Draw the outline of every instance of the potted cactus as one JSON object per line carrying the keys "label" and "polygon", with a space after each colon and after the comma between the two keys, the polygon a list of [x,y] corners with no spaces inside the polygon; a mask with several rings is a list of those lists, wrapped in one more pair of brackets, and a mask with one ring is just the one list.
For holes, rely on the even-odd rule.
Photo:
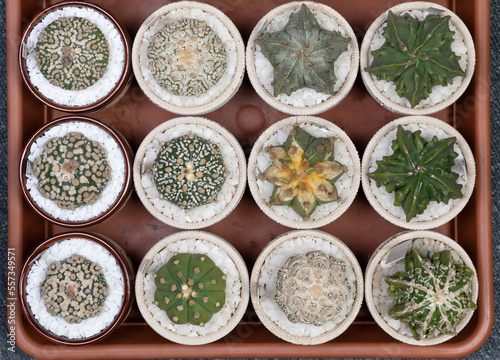
{"label": "potted cactus", "polygon": [[379,325],[390,335],[403,342],[416,345],[433,345],[449,340],[464,328],[472,316],[476,306],[478,291],[477,274],[471,260],[463,249],[453,240],[441,234],[430,231],[408,231],[392,237],[379,246],[370,259],[365,276],[366,301],[371,314]]}
{"label": "potted cactus", "polygon": [[246,309],[249,298],[249,281],[246,266],[239,253],[225,240],[206,232],[188,231],[168,236],[160,241],[149,250],[142,262],[136,280],[136,294],[140,311],[148,324],[163,337],[175,342],[188,345],[206,344],[217,340],[228,334],[240,321]]}
{"label": "potted cactus", "polygon": [[277,7],[263,17],[255,27],[248,41],[246,59],[249,78],[256,92],[271,106],[283,112],[294,115],[313,115],[327,110],[339,103],[349,92],[356,77],[358,66],[358,46],[355,34],[350,26],[342,16],[328,6],[310,1],[304,2],[293,2]]}
{"label": "potted cactus", "polygon": [[393,112],[408,115],[428,115],[443,109],[457,100],[467,87],[474,72],[475,60],[475,52],[472,38],[466,26],[455,14],[442,6],[433,3],[420,1],[406,3],[395,6],[384,13],[372,23],[363,40],[360,63],[363,82],[370,93],[378,102]]}
{"label": "potted cactus", "polygon": [[359,160],[356,149],[346,134],[332,123],[316,117],[291,117],[278,122],[264,132],[253,147],[249,160],[248,175],[251,193],[261,209],[275,221],[294,228],[306,228],[319,227],[333,221],[343,213],[353,201],[359,186]]}
{"label": "potted cactus", "polygon": [[440,120],[428,117],[416,116],[397,119],[380,129],[370,141],[365,151],[362,162],[362,186],[369,202],[378,213],[389,221],[401,227],[411,229],[427,229],[437,227],[449,221],[461,211],[469,199],[473,190],[475,181],[475,164],[472,152],[465,140],[454,128]]}
{"label": "potted cactus", "polygon": [[134,164],[134,180],[139,197],[150,213],[163,222],[179,228],[191,229],[204,227],[219,221],[230,213],[240,201],[244,191],[246,179],[246,160],[241,147],[233,135],[217,123],[203,118],[192,117],[172,119],[158,126],[148,134],[138,149]]}

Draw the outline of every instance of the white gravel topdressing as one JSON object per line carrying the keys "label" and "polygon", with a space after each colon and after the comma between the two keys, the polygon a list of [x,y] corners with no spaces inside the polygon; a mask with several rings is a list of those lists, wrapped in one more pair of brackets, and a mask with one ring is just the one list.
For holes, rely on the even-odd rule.
{"label": "white gravel topdressing", "polygon": [[[203,336],[214,333],[227,324],[236,311],[242,299],[242,284],[237,267],[231,258],[219,247],[211,242],[199,239],[188,239],[171,243],[155,255],[152,262],[146,270],[144,278],[144,299],[146,308],[161,327],[169,330],[179,335],[190,337],[196,337]],[[226,275],[226,302],[220,311],[214,315],[203,327],[190,324],[173,324],[164,311],[154,304],[154,296],[156,289],[155,280],[153,274],[159,270],[175,253],[206,254]]]}
{"label": "white gravel topdressing", "polygon": [[[453,79],[453,83],[446,86],[438,85],[434,86],[431,93],[428,98],[423,100],[413,108],[418,109],[438,104],[447,99],[457,90],[463,81],[463,77],[458,76]],[[393,102],[406,107],[411,108],[410,101],[404,97],[400,97],[397,93],[395,83],[384,80],[378,80],[374,75],[370,74],[376,86],[384,95]],[[460,31],[459,31],[450,20],[449,25],[450,30],[454,32],[453,38],[454,40],[451,45],[451,49],[456,55],[460,56],[459,64],[462,70],[466,72],[467,64],[467,47]],[[370,45],[370,50],[374,51],[378,49],[384,44],[386,39],[383,36],[384,28],[388,25],[385,22],[377,31],[374,36]],[[427,10],[411,10],[402,12],[400,15],[407,13],[411,16],[421,21],[431,13]],[[373,57],[371,52],[367,58],[370,65],[373,61]]]}
{"label": "white gravel topdressing", "polygon": [[[387,193],[385,186],[377,187],[375,180],[369,179],[370,188],[379,203],[393,215],[405,221],[406,216],[402,207],[394,205],[395,197],[395,193]],[[378,143],[375,147],[370,159],[369,167],[367,172],[371,173],[377,169],[376,161],[393,154],[392,146],[392,142],[396,137],[397,127],[385,135]],[[410,222],[421,222],[435,219],[449,212],[461,199],[450,199],[447,204],[435,201],[431,201],[424,212],[414,217]],[[442,130],[432,125],[420,124],[403,125],[404,129],[414,132],[421,129],[421,136],[429,143],[435,135],[438,139],[443,139],[451,136]],[[463,185],[462,192],[467,182],[467,172],[466,163],[462,152],[459,146],[455,142],[454,150],[458,155],[455,159],[455,164],[451,170],[460,175],[456,183]]]}
{"label": "white gravel topdressing", "polygon": [[[27,158],[26,175],[25,173],[26,186],[32,199],[38,206],[42,210],[54,218],[59,220],[71,222],[81,222],[96,218],[110,208],[116,201],[120,195],[125,185],[126,171],[125,157],[121,148],[115,139],[105,130],[94,124],[77,121],[69,121],[52,126],[35,140],[29,150]],[[55,137],[61,137],[71,132],[79,132],[83,134],[92,141],[96,141],[106,149],[108,163],[111,168],[111,179],[101,194],[101,197],[94,204],[82,206],[72,210],[62,209],[55,202],[44,197],[37,188],[38,184],[38,180],[32,168],[32,162],[41,155],[45,143],[49,140]]]}
{"label": "white gravel topdressing", "polygon": [[[236,42],[227,28],[217,17],[200,9],[189,9],[176,9],[158,18],[155,18],[144,33],[139,46],[139,54],[140,69],[143,77],[152,92],[166,102],[179,106],[197,106],[205,104],[218,97],[230,85],[237,66],[237,59]],[[152,73],[148,68],[148,48],[151,38],[166,25],[183,19],[196,19],[200,21],[205,21],[219,37],[224,44],[227,55],[227,68],[217,84],[210,88],[207,92],[197,96],[178,96],[168,91],[158,84]]]}
{"label": "white gravel topdressing", "polygon": [[[89,240],[80,238],[72,238],[54,243],[39,256],[32,264],[27,274],[26,289],[26,295],[27,301],[36,320],[41,326],[56,335],[72,339],[81,339],[88,338],[99,333],[107,328],[114,320],[122,308],[125,291],[124,277],[121,269],[112,254],[101,245]],[[107,283],[109,287],[109,294],[104,303],[102,313],[98,316],[86,319],[78,324],[68,324],[63,317],[56,317],[49,314],[40,293],[40,285],[46,277],[46,271],[49,265],[56,261],[62,261],[73,254],[78,254],[101,266]]]}
{"label": "white gravel topdressing", "polygon": [[[304,107],[320,104],[328,99],[333,95],[324,93],[319,93],[313,89],[307,88],[303,88],[293,92],[290,96],[286,94],[280,94],[274,98],[285,104],[295,106]],[[269,93],[274,96],[274,91],[272,85],[272,81],[274,77],[274,68],[267,58],[262,54],[260,45],[256,43],[255,50],[255,66],[257,75],[260,82]],[[342,87],[349,73],[351,66],[351,58],[354,51],[349,43],[348,48],[334,63],[335,75],[337,78],[333,91],[336,92]],[[332,18],[315,8],[310,8],[311,11],[322,28],[331,31],[339,31],[345,37],[347,37],[345,30]],[[287,23],[291,14],[300,10],[300,6],[297,10],[288,10],[275,17],[265,28],[265,32],[275,32],[283,29]]]}
{"label": "white gravel topdressing", "polygon": [[[81,107],[96,103],[110,93],[119,81],[123,73],[125,65],[125,45],[118,30],[113,23],[106,17],[97,11],[91,8],[75,6],[66,6],[50,12],[41,19],[33,28],[29,35],[25,46],[26,58],[26,65],[31,83],[48,99],[57,104],[70,107]],[[36,47],[39,36],[45,27],[61,17],[77,17],[87,19],[96,25],[104,35],[108,42],[109,46],[109,59],[106,72],[96,83],[83,90],[67,90],[51,84],[40,71],[37,65],[36,58]]]}

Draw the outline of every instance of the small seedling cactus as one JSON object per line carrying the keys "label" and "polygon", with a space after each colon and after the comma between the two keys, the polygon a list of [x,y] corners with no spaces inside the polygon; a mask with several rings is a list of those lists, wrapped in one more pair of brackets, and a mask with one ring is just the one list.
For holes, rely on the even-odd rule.
{"label": "small seedling cactus", "polygon": [[429,143],[421,137],[421,131],[411,132],[398,125],[396,138],[392,143],[393,154],[377,161],[378,168],[373,172],[367,174],[371,179],[375,180],[377,187],[384,186],[389,193],[395,192],[395,200],[394,205],[402,207],[406,215],[407,222],[419,214],[423,213],[431,200],[447,204],[450,199],[462,198],[462,185],[457,183],[459,175],[450,169],[455,165],[454,159],[459,155],[453,150],[456,138],[452,137],[439,140],[435,136]]}
{"label": "small seedling cactus", "polygon": [[267,180],[275,186],[269,201],[271,205],[291,206],[297,214],[306,219],[314,212],[318,205],[338,200],[337,190],[334,184],[346,170],[345,166],[334,160],[334,138],[315,137],[296,125],[291,131],[285,143],[280,146],[273,146],[266,149],[273,164],[261,174],[261,180]]}
{"label": "small seedling cactus", "polygon": [[411,107],[414,107],[429,96],[434,86],[439,85],[446,86],[453,83],[453,79],[458,76],[462,77],[466,76],[459,64],[460,57],[451,50],[454,32],[449,29],[450,16],[427,15],[422,22],[407,14],[400,16],[389,11],[387,25],[384,29],[383,35],[386,40],[382,47],[372,52],[373,58],[372,64],[364,70],[372,74],[379,80],[385,80],[396,83],[396,94],[409,100]]}
{"label": "small seedling cactus", "polygon": [[450,335],[455,335],[459,324],[467,315],[477,307],[472,298],[472,279],[474,275],[473,271],[465,265],[455,262],[449,250],[440,251],[426,258],[419,251],[419,245],[416,241],[405,258],[405,270],[385,278],[386,283],[389,284],[388,294],[395,298],[389,312],[390,317],[408,324],[414,338],[420,340],[428,336],[434,336],[437,332]]}
{"label": "small seedling cactus", "polygon": [[87,19],[76,17],[61,17],[45,27],[39,36],[35,50],[37,65],[44,77],[52,84],[67,90],[83,90],[97,82],[105,73],[109,59],[109,45],[104,35],[98,27]]}
{"label": "small seedling cactus", "polygon": [[287,316],[288,320],[294,323],[304,323],[319,326],[334,319],[341,311],[349,297],[350,285],[348,281],[345,262],[318,250],[299,255],[295,255],[289,258],[278,272],[277,276],[275,301]]}
{"label": "small seedling cactus", "polygon": [[55,137],[46,142],[41,155],[35,159],[32,165],[35,174],[38,179],[38,189],[43,196],[53,201],[60,207],[64,209],[73,210],[81,206],[94,204],[100,198],[103,191],[111,179],[111,168],[108,164],[106,157],[106,151],[98,142],[90,140],[81,133],[77,132],[71,132],[62,137]]}
{"label": "small seedling cactus", "polygon": [[80,255],[74,254],[64,260],[54,262],[48,266],[45,279],[40,286],[40,293],[48,312],[53,316],[61,316],[70,324],[80,323],[84,320],[89,318],[98,316],[103,310],[103,306],[108,295],[109,291],[101,266],[92,262]]}
{"label": "small seedling cactus", "polygon": [[152,166],[152,174],[160,197],[186,210],[214,202],[228,175],[219,146],[191,133],[181,136],[163,144]]}
{"label": "small seedling cactus", "polygon": [[299,11],[291,14],[288,22],[282,30],[275,32],[265,32],[257,41],[261,48],[262,53],[269,61],[274,68],[274,76],[272,84],[275,96],[282,94],[292,95],[291,93],[302,88],[310,88],[321,93],[334,94],[334,87],[337,80],[335,75],[334,64],[341,54],[347,50],[350,39],[343,36],[337,31],[330,31],[321,27],[313,14],[306,5],[303,3]]}
{"label": "small seedling cactus", "polygon": [[223,42],[206,22],[193,19],[183,19],[168,24],[157,32],[152,38],[147,50],[148,66],[159,85],[175,95],[182,96],[199,96],[218,83],[227,68],[227,54]]}
{"label": "small seedling cactus", "polygon": [[175,255],[154,274],[156,287],[155,296],[155,304],[165,311],[170,320],[176,324],[190,324],[203,326],[217,313],[224,307],[226,296],[226,276],[220,268],[205,254],[198,254],[180,253]]}

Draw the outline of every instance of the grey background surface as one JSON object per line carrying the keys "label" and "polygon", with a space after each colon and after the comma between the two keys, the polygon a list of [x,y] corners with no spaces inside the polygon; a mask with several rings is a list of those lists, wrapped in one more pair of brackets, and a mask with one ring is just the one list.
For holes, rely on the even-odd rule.
{"label": "grey background surface", "polygon": [[[491,0],[491,140],[492,162],[493,232],[493,250],[495,301],[495,323],[491,335],[484,345],[475,353],[465,358],[470,360],[489,359],[500,359],[500,326],[497,321],[500,317],[500,223],[499,219],[500,203],[500,140],[500,89],[500,21],[500,0]],[[2,337],[0,341],[0,359],[22,360],[31,358],[18,349],[13,352],[7,350],[6,293],[7,277],[3,275],[6,268],[7,250],[7,104],[6,74],[5,23],[5,0],[0,0],[0,29],[2,45],[0,49],[0,176],[0,270],[0,310],[0,333]]]}

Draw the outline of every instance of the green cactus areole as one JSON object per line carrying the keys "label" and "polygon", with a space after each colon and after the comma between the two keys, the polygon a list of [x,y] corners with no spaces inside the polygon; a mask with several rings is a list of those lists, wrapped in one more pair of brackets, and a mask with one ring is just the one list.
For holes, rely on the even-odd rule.
{"label": "green cactus areole", "polygon": [[61,17],[54,21],[44,28],[40,35],[35,49],[37,65],[44,77],[53,85],[68,90],[83,90],[93,85],[103,76],[106,71],[109,59],[109,45],[104,35],[96,25],[87,19],[76,17]]}
{"label": "green cactus areole", "polygon": [[442,202],[446,204],[452,199],[463,198],[462,185],[457,183],[459,175],[451,170],[455,163],[455,158],[459,155],[453,150],[456,138],[452,137],[439,140],[435,136],[428,142],[421,137],[421,131],[411,132],[398,125],[396,138],[392,143],[393,154],[377,161],[377,168],[374,172],[366,174],[375,181],[377,187],[384,186],[389,193],[395,192],[395,200],[394,205],[402,207],[406,215],[407,222],[419,214],[423,213],[431,201]]}
{"label": "green cactus areole", "polygon": [[154,274],[156,287],[155,296],[155,304],[165,311],[170,320],[176,324],[190,324],[203,326],[217,313],[223,308],[226,298],[226,276],[223,272],[207,255],[203,254],[175,253],[173,257]]}
{"label": "green cactus areole", "polygon": [[182,96],[199,96],[218,83],[227,68],[227,54],[223,43],[214,30],[203,21],[192,19],[184,19],[168,24],[157,32],[152,38],[147,50],[148,66],[159,85],[175,95]]}
{"label": "green cactus areole", "polygon": [[396,15],[389,11],[387,25],[384,29],[383,35],[386,40],[382,47],[372,52],[373,58],[372,64],[364,70],[372,74],[379,80],[385,80],[395,83],[397,95],[408,99],[412,108],[428,97],[434,86],[439,85],[446,86],[453,83],[453,79],[458,76],[462,77],[466,76],[459,64],[460,57],[451,50],[454,32],[449,29],[450,16],[427,15],[422,22],[408,14]]}
{"label": "green cactus areole", "polygon": [[279,146],[270,146],[266,150],[270,157],[272,164],[261,174],[260,179],[269,181],[275,186],[269,201],[270,205],[291,206],[295,212],[307,220],[316,209],[318,205],[338,200],[338,193],[334,184],[346,170],[345,166],[334,160],[334,138],[315,137],[296,125],[290,132],[286,142]]}
{"label": "green cactus areole", "polygon": [[345,262],[318,250],[290,257],[280,269],[277,275],[275,301],[287,316],[288,320],[294,323],[305,323],[320,326],[333,319],[337,316],[349,298],[350,286],[347,275]]}
{"label": "green cactus areole", "polygon": [[111,169],[107,161],[106,150],[98,142],[90,140],[81,133],[77,132],[71,132],[62,137],[55,137],[46,142],[40,156],[36,158],[32,164],[34,172],[38,180],[38,189],[44,197],[54,201],[60,208],[72,210],[85,205],[92,205],[100,198],[103,191],[111,179]]}
{"label": "green cactus areole", "polygon": [[474,274],[470,268],[454,261],[450,251],[446,250],[436,253],[429,257],[424,257],[419,251],[416,240],[405,259],[405,270],[385,278],[385,282],[389,285],[388,294],[395,298],[389,311],[389,317],[407,323],[415,339],[420,340],[428,336],[434,336],[437,330],[441,334],[455,335],[457,327],[464,318],[478,306],[473,302],[471,285]]}
{"label": "green cactus areole", "polygon": [[274,68],[274,77],[272,83],[275,97],[281,94],[291,95],[294,91],[304,88],[310,88],[321,93],[334,94],[334,87],[336,80],[334,64],[340,55],[348,50],[350,39],[345,37],[339,31],[330,31],[321,27],[313,14],[306,5],[303,3],[299,11],[291,14],[288,22],[282,30],[274,32],[266,32],[255,42],[261,46],[262,54],[266,57]]}
{"label": "green cactus areole", "polygon": [[102,270],[101,266],[93,262],[80,255],[74,254],[69,257],[61,261],[54,262],[48,266],[45,279],[40,285],[40,293],[48,312],[53,316],[61,316],[70,324],[80,323],[84,320],[90,318],[95,317],[102,313],[104,304],[109,292],[109,288]]}
{"label": "green cactus areole", "polygon": [[211,203],[216,199],[228,175],[220,149],[217,145],[190,132],[187,134],[171,140],[162,146],[152,166],[152,175],[161,199],[164,199],[186,210]]}

